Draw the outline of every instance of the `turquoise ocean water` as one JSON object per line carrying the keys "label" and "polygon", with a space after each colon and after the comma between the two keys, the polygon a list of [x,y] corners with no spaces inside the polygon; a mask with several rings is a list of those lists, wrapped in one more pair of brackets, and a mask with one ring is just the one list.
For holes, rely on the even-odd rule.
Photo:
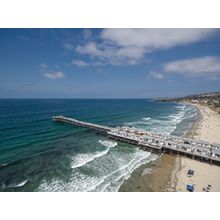
{"label": "turquoise ocean water", "polygon": [[182,135],[190,128],[197,117],[197,112],[195,108],[189,105],[178,103],[172,103],[158,102],[148,99],[133,100],[129,99],[86,100],[74,99],[37,99],[33,100],[27,99],[19,99],[15,100],[11,99],[2,99],[0,102],[0,191],[118,191],[121,185],[130,175],[134,170],[142,164],[148,163],[159,156],[139,149],[131,145],[119,142],[109,139],[105,136],[84,128],[80,128],[72,125],[53,122],[51,117],[60,114],[78,119],[110,126],[119,126],[126,125],[167,134]]}

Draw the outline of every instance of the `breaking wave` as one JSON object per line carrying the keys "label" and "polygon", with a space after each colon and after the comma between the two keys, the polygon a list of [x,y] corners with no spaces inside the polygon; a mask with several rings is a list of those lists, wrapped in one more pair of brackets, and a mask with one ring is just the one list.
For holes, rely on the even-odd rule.
{"label": "breaking wave", "polygon": [[193,113],[192,110],[191,106],[183,105],[179,106],[175,106],[174,108],[177,109],[174,113],[166,115],[159,116],[155,117],[156,118],[150,117],[142,118],[141,120],[129,122],[125,122],[124,124],[128,126],[131,126],[144,129],[153,131],[166,134],[170,134],[175,131],[178,126],[184,119],[189,118],[193,118],[195,117],[197,113]]}
{"label": "breaking wave", "polygon": [[151,117],[147,117],[145,118],[141,118],[146,121],[147,121],[151,119]]}
{"label": "breaking wave", "polygon": [[8,165],[8,163],[2,163],[4,164],[0,164],[0,167],[4,167]]}
{"label": "breaking wave", "polygon": [[12,184],[7,187],[9,188],[16,188],[24,186],[28,181],[29,180],[25,180],[17,184]]}
{"label": "breaking wave", "polygon": [[[72,176],[71,181],[65,182],[60,179],[54,179],[50,182],[43,180],[39,188],[40,191],[81,191],[79,192],[86,191],[118,191],[121,185],[125,179],[129,178],[132,172],[142,164],[156,159],[158,157],[152,155],[150,153],[136,148],[134,153],[133,153],[131,158],[125,158],[121,159],[120,157],[114,159],[119,162],[118,166],[110,172],[103,173],[101,176],[92,176],[81,173],[76,171]],[[95,168],[91,166],[90,169]],[[101,165],[101,161],[100,163],[99,165]]]}
{"label": "breaking wave", "polygon": [[119,144],[115,141],[103,140],[99,140],[99,143],[104,146],[109,148],[109,149],[118,145]]}
{"label": "breaking wave", "polygon": [[84,166],[85,165],[95,160],[96,159],[105,155],[109,152],[110,149],[116,146],[117,146],[117,142],[113,141],[103,140],[99,140],[99,143],[107,148],[105,150],[91,153],[79,154],[77,154],[77,156],[73,157],[73,161],[71,167],[73,169]]}

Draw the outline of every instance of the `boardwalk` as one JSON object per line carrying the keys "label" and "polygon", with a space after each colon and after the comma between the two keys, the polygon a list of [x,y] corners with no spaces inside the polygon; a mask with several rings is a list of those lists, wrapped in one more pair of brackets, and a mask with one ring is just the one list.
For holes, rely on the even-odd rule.
{"label": "boardwalk", "polygon": [[136,145],[141,149],[153,152],[166,153],[172,153],[188,157],[213,164],[220,165],[220,145],[216,144],[212,144],[202,141],[169,135],[165,135],[147,131],[145,130],[124,126],[120,127],[111,127],[85,122],[71,118],[66,117],[62,116],[54,116],[53,120],[57,122],[61,122],[68,123],[87,128],[92,129],[105,134],[109,137],[114,139]]}

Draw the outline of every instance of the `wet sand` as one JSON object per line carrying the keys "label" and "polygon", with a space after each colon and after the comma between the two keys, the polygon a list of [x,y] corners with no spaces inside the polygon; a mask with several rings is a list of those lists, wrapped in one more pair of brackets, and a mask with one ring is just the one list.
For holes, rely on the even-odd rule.
{"label": "wet sand", "polygon": [[[161,156],[156,160],[148,164],[143,165],[138,168],[131,174],[130,178],[123,183],[119,191],[124,192],[153,192],[168,191],[172,191],[176,190],[169,186],[168,182],[169,183],[171,179],[171,175],[173,170],[173,167],[178,164],[176,164],[176,159],[174,156],[165,154]],[[164,187],[167,186],[166,188]]]}
{"label": "wet sand", "polygon": [[[194,184],[195,188],[195,191],[203,191],[203,188],[206,188],[209,183],[211,186],[210,191],[220,191],[220,167],[197,161],[187,158],[174,155],[170,155],[164,154],[154,161],[147,165],[143,165],[134,171],[129,179],[124,182],[121,187],[119,191],[131,191],[148,192],[179,191],[183,192],[186,191],[186,184]],[[211,142],[220,143],[220,115],[206,106],[197,105],[193,104],[198,108],[199,116],[197,121],[186,135],[188,137],[202,140]],[[196,172],[191,178],[187,174],[188,169],[192,169]]]}

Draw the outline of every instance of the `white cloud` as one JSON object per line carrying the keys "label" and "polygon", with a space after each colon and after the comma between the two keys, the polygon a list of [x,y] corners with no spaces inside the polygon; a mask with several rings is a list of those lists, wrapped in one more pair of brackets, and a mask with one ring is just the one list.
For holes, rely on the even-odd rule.
{"label": "white cloud", "polygon": [[78,45],[76,48],[76,51],[83,54],[88,54],[94,56],[100,56],[102,53],[102,51],[98,49],[96,43],[94,42],[90,42],[82,46]]}
{"label": "white cloud", "polygon": [[44,76],[49,79],[55,79],[64,78],[65,76],[66,75],[62,72],[51,72],[49,73],[45,73]]}
{"label": "white cloud", "polygon": [[77,66],[80,67],[84,67],[90,65],[86,62],[81,60],[74,60],[73,59],[72,64]]}
{"label": "white cloud", "polygon": [[177,29],[173,28],[172,29],[164,28],[160,29],[155,28],[151,29],[106,29],[101,33],[102,39],[108,40],[115,43],[120,46],[127,47],[132,47],[130,46],[139,47],[144,47],[149,50],[170,48],[178,45],[182,45],[199,41],[203,39],[213,33],[215,31],[212,29],[187,29],[181,28]]}
{"label": "white cloud", "polygon": [[44,69],[49,67],[44,63],[41,63],[40,66],[40,68]]}
{"label": "white cloud", "polygon": [[182,45],[186,45],[192,43],[198,42],[212,35],[217,30],[213,29],[104,29],[100,35],[100,43],[90,41],[83,45],[79,45],[75,48],[77,52],[83,54],[87,54],[100,60],[114,65],[127,64],[136,64],[142,60],[147,53],[151,53],[156,50],[163,49],[168,49],[177,46]]}
{"label": "white cloud", "polygon": [[179,60],[167,63],[164,66],[164,71],[167,72],[183,74],[183,75],[188,76],[195,77],[200,76],[204,76],[213,77],[220,76],[220,57],[208,56],[204,57],[196,58],[191,59]]}
{"label": "white cloud", "polygon": [[150,72],[148,76],[151,78],[157,79],[161,80],[159,79],[164,79],[164,77],[161,73],[157,72]]}
{"label": "white cloud", "polygon": [[76,51],[82,54],[87,54],[93,57],[97,58],[104,63],[108,64],[119,65],[123,63],[128,64],[136,64],[138,59],[142,58],[144,54],[144,52],[142,48],[135,47],[131,47],[119,48],[108,44],[102,43],[104,44],[98,44],[94,42],[90,42],[82,46],[80,45],[76,46]]}

